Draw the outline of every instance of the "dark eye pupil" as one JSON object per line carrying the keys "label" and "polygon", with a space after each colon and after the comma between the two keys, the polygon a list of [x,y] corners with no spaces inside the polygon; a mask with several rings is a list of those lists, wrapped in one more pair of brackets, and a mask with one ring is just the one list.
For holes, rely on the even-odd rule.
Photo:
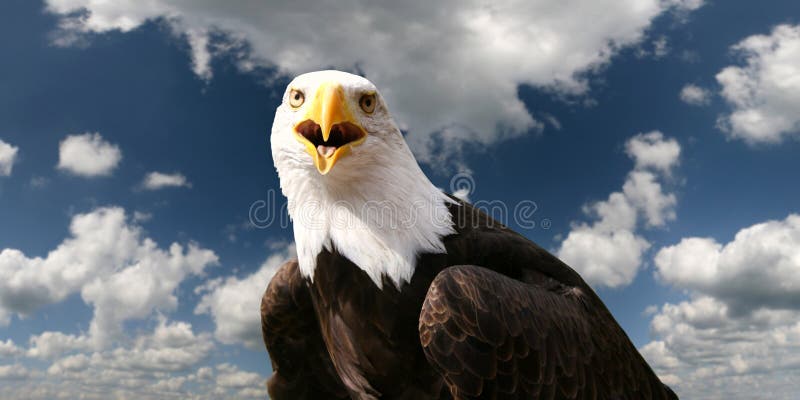
{"label": "dark eye pupil", "polygon": [[366,99],[365,102],[365,104],[368,108],[371,104],[371,100],[370,99]]}
{"label": "dark eye pupil", "polygon": [[300,97],[299,93],[296,93],[294,97],[295,100],[299,100],[300,98]]}

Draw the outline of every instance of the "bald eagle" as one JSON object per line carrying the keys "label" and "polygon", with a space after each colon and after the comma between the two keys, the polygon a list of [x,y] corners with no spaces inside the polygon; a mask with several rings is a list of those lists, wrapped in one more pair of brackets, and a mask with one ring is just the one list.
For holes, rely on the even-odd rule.
{"label": "bald eagle", "polygon": [[412,155],[377,88],[366,78],[338,71],[317,71],[299,76],[290,83],[275,114],[271,137],[272,154],[293,223],[298,258],[283,265],[270,281],[261,303],[262,332],[274,371],[267,384],[271,399],[677,399],[676,395],[660,381],[593,290],[574,270],[528,239],[493,220],[469,204],[443,193],[429,181]]}

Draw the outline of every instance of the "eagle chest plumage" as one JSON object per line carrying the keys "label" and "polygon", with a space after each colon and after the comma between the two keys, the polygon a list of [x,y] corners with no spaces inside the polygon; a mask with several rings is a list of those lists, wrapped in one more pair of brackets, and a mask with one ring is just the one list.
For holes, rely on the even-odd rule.
{"label": "eagle chest plumage", "polygon": [[[673,395],[656,377],[592,291],[575,272],[544,250],[464,203],[449,206],[459,230],[445,239],[447,254],[421,255],[413,279],[399,291],[387,282],[380,290],[363,271],[337,252],[321,252],[313,282],[301,277],[294,262],[287,263],[269,286],[262,304],[263,330],[275,371],[268,385],[274,399],[328,398],[441,399],[461,398],[578,399],[671,399]],[[288,297],[298,304],[281,307]],[[291,331],[292,324],[304,327],[304,331]],[[285,293],[285,286],[297,286],[291,293]]]}
{"label": "eagle chest plumage", "polygon": [[443,379],[429,366],[419,343],[418,320],[427,289],[435,275],[436,265],[427,265],[431,272],[415,274],[414,278],[399,291],[387,281],[382,289],[378,288],[364,272],[343,256],[335,252],[325,251],[319,255],[314,281],[308,283],[310,293],[321,334],[337,372],[346,388],[364,398],[439,399]]}
{"label": "eagle chest plumage", "polygon": [[466,204],[452,204],[449,208],[458,232],[443,239],[448,252],[444,254],[420,254],[413,278],[398,291],[386,277],[380,290],[362,270],[336,251],[324,251],[319,254],[313,282],[307,282],[322,337],[335,368],[344,385],[354,398],[426,399],[452,399],[442,376],[427,359],[420,341],[420,315],[431,284],[440,272],[452,265],[490,265],[488,259],[506,267],[505,272],[521,278],[523,269],[516,266],[517,258],[521,260],[526,256],[505,250],[499,243],[517,235]]}

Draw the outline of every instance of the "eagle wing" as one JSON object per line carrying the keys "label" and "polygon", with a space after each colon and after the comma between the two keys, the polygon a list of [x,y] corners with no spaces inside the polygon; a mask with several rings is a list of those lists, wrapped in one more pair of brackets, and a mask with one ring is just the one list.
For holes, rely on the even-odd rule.
{"label": "eagle wing", "polygon": [[551,284],[535,285],[519,281],[485,268],[474,266],[452,266],[440,272],[431,284],[422,308],[419,323],[420,339],[427,359],[442,375],[455,399],[677,399],[674,393],[658,379],[605,307],[579,288],[566,286],[550,280]]}
{"label": "eagle wing", "polygon": [[335,370],[321,335],[308,288],[299,271],[297,261],[293,260],[284,264],[276,273],[270,282],[262,298],[261,309],[262,333],[272,364],[273,373],[267,384],[270,398],[275,400],[290,399],[343,399],[349,397],[341,380]]}

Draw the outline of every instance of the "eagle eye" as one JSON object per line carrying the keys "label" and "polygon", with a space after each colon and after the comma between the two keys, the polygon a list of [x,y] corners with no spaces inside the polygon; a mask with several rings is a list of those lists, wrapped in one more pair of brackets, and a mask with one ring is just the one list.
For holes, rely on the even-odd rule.
{"label": "eagle eye", "polygon": [[299,90],[294,89],[290,92],[289,97],[289,103],[293,108],[297,108],[301,106],[304,102],[304,96],[303,92]]}
{"label": "eagle eye", "polygon": [[359,104],[362,110],[366,113],[371,113],[374,111],[376,104],[376,97],[374,93],[370,94],[366,94],[362,95],[359,101]]}

